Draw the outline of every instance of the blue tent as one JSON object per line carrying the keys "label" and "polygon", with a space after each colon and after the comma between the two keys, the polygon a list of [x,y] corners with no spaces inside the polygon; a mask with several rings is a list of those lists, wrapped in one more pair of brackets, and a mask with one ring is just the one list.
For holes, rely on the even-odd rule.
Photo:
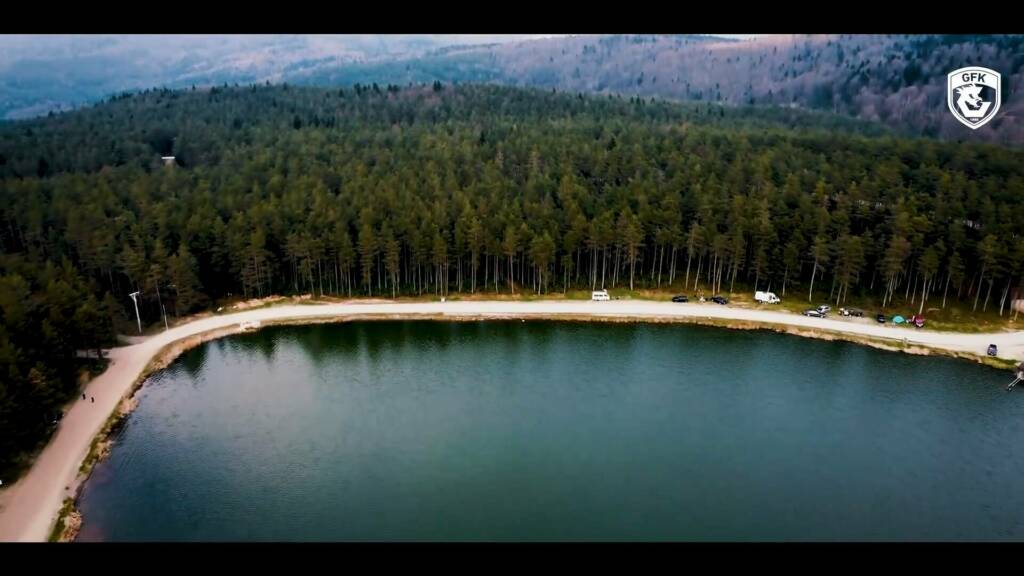
{"label": "blue tent", "polygon": [[900,324],[905,322],[905,318],[899,315],[897,315],[893,317],[893,323],[896,324]]}

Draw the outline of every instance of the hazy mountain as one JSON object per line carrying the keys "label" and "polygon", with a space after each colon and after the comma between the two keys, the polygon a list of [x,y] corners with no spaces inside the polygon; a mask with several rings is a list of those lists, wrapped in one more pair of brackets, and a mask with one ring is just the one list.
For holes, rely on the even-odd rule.
{"label": "hazy mountain", "polygon": [[450,45],[498,44],[537,36],[533,35],[233,35],[213,36],[191,35],[0,35],[0,118],[23,118],[97,100],[121,91],[160,87],[180,87],[195,84],[245,83],[283,80],[302,71],[314,69],[334,69],[354,64],[413,57]]}
{"label": "hazy mountain", "polygon": [[[1024,74],[1024,36],[879,36],[855,35],[773,36],[618,35],[606,36],[383,35],[309,36],[268,36],[96,36],[0,37],[0,117],[20,118],[95,100],[122,90],[211,84],[277,81],[322,85],[363,83],[400,84],[427,82],[492,82],[579,91],[703,101],[812,108],[884,123],[907,133],[947,138],[1024,144],[1024,101],[1019,96]],[[975,132],[959,124],[946,108],[946,73],[966,65],[988,66],[1003,73],[1003,105],[995,120]]]}

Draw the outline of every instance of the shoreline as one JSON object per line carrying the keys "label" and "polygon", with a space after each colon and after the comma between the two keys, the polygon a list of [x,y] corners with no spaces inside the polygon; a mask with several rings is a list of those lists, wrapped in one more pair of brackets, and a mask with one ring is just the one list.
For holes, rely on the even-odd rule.
{"label": "shoreline", "polygon": [[[82,487],[110,444],[109,436],[137,404],[135,394],[153,373],[160,371],[186,351],[209,341],[244,332],[239,323],[257,321],[260,327],[365,321],[410,320],[448,321],[533,320],[665,323],[681,323],[747,330],[765,330],[830,341],[845,341],[881,349],[920,355],[941,355],[974,361],[997,368],[1012,368],[1024,354],[1024,331],[987,333],[928,332],[847,320],[814,319],[793,313],[757,308],[742,308],[703,303],[678,304],[652,301],[625,301],[595,302],[579,300],[517,301],[469,301],[439,302],[330,303],[300,302],[255,308],[226,314],[202,316],[131,345],[110,349],[108,369],[89,383],[85,392],[99,398],[95,404],[73,402],[60,428],[20,480],[0,492],[0,541],[42,541],[64,532],[64,516],[72,516],[75,524],[81,522],[74,507]],[[1000,345],[1000,358],[986,357],[984,350],[989,342]],[[73,539],[74,528],[62,535]]]}
{"label": "shoreline", "polygon": [[[78,474],[69,486],[69,490],[73,495],[65,498],[51,528],[48,542],[71,542],[76,538],[83,519],[77,505],[81,492],[97,464],[109,456],[113,441],[111,436],[118,431],[128,417],[138,405],[139,401],[136,396],[148,379],[154,374],[166,368],[184,353],[207,342],[245,332],[236,327],[215,329],[169,343],[156,353],[125,394],[100,431],[92,438],[89,450],[79,466]],[[65,517],[71,517],[74,521],[69,528],[65,521]]]}

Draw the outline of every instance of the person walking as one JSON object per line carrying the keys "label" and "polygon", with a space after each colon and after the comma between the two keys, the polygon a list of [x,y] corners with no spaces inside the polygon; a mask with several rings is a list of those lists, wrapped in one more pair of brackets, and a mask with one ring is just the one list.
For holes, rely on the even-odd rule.
{"label": "person walking", "polygon": [[86,398],[86,394],[84,393],[82,393],[82,399],[85,400]]}
{"label": "person walking", "polygon": [[95,402],[95,398],[93,397],[91,397],[91,402],[93,403]]}

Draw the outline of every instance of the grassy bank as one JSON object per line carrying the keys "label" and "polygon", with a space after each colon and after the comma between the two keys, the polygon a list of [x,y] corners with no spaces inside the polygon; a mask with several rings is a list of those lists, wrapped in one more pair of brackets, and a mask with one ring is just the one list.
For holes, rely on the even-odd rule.
{"label": "grassy bank", "polygon": [[48,538],[48,542],[67,542],[71,541],[76,537],[81,524],[81,516],[75,506],[75,500],[71,498],[65,498],[56,522],[53,527]]}

